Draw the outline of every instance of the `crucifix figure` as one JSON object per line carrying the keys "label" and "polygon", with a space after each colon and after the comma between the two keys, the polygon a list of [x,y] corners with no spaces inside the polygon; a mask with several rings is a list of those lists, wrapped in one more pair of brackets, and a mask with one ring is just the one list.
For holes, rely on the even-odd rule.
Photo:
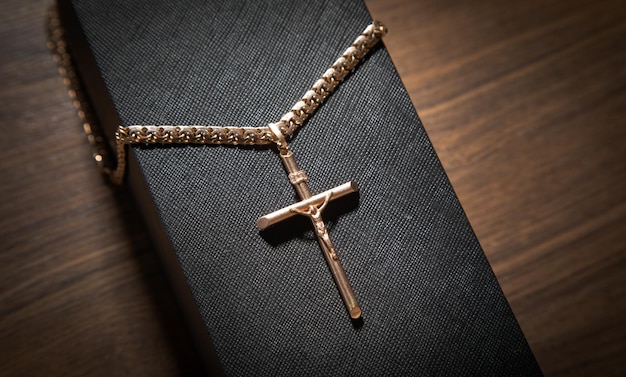
{"label": "crucifix figure", "polygon": [[288,173],[290,182],[294,187],[301,201],[295,204],[269,214],[258,219],[257,227],[261,230],[294,214],[304,215],[310,218],[319,243],[345,305],[352,319],[357,319],[361,317],[361,311],[355,295],[329,236],[324,222],[321,216],[323,210],[330,200],[358,191],[358,185],[352,181],[317,195],[313,197],[307,183],[307,177],[304,171],[300,170],[292,153],[289,149],[285,138],[277,124],[270,124],[269,127],[272,133],[285,169]]}
{"label": "crucifix figure", "polygon": [[[113,183],[121,184],[124,178],[126,162],[126,144],[160,144],[164,145],[199,144],[254,146],[275,144],[291,183],[294,187],[301,201],[259,218],[256,225],[261,230],[294,215],[303,215],[309,217],[326,260],[351,318],[356,319],[361,318],[361,310],[329,236],[321,215],[328,202],[359,190],[357,184],[351,181],[317,195],[312,195],[308,187],[306,174],[300,169],[287,145],[287,137],[293,134],[314,112],[387,32],[385,25],[374,20],[357,38],[291,109],[277,122],[264,127],[225,127],[158,125],[141,125],[119,126],[115,134],[117,150],[117,165],[113,168],[103,167],[106,157],[100,145],[96,145],[97,152],[93,156]],[[66,45],[59,42],[62,36],[60,32],[55,34],[51,40],[64,76],[69,84],[72,97],[79,106],[79,114],[83,120],[89,109],[82,96]],[[98,139],[94,138],[94,143],[98,144]],[[85,125],[91,127],[86,120]]]}

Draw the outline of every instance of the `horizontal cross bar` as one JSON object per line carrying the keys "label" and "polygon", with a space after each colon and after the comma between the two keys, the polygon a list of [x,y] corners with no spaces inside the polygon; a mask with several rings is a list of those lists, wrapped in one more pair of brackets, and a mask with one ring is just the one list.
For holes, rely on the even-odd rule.
{"label": "horizontal cross bar", "polygon": [[357,192],[359,188],[357,183],[352,180],[341,185],[288,206],[261,217],[257,220],[256,225],[259,230],[263,230],[272,225],[298,214],[298,211],[303,211],[312,205],[315,206],[321,206],[326,201],[329,194],[331,200],[337,199],[351,193]]}

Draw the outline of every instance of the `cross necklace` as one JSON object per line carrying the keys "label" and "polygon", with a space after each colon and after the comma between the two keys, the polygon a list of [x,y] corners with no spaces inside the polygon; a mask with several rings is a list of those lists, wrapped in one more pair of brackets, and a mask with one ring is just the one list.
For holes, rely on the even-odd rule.
{"label": "cross necklace", "polygon": [[256,225],[261,230],[295,215],[305,215],[311,220],[317,239],[350,317],[355,320],[360,318],[362,313],[353,290],[339,259],[321,215],[323,210],[330,201],[357,191],[359,186],[352,181],[313,196],[307,184],[308,177],[298,166],[293,154],[287,144],[287,139],[319,106],[380,40],[386,33],[386,28],[382,23],[374,21],[357,38],[352,44],[290,110],[278,122],[270,124],[266,127],[238,127],[178,126],[147,126],[143,125],[121,126],[116,130],[117,156],[117,166],[115,170],[109,170],[108,174],[115,183],[122,183],[124,174],[126,161],[126,144],[208,144],[254,146],[275,144],[284,167],[300,201],[259,218]]}

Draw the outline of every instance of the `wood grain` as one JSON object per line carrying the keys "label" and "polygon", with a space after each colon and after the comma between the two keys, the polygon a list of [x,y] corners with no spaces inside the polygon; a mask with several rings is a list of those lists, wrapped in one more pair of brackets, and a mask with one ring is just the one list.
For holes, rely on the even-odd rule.
{"label": "wood grain", "polygon": [[[385,42],[510,303],[546,376],[626,375],[626,324],[626,270],[626,22],[626,10],[621,1],[547,1],[504,2],[492,0],[462,1],[427,1],[367,0],[372,16],[385,22],[390,30]],[[2,1],[0,14],[0,170],[0,375],[196,375],[202,371],[139,218],[126,194],[104,184],[90,158],[90,150],[45,44],[45,14],[49,1]]]}

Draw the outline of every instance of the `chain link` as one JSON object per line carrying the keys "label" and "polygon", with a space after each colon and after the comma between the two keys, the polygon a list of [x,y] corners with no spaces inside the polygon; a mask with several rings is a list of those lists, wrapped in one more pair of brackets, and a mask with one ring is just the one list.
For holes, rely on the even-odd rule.
{"label": "chain link", "polygon": [[[54,6],[49,13],[49,45],[71,99],[83,124],[83,128],[93,148],[93,156],[101,170],[115,185],[123,182],[126,165],[126,144],[199,144],[242,145],[247,146],[272,144],[275,140],[269,127],[231,127],[143,125],[119,126],[115,133],[117,163],[114,168],[111,163],[105,141],[95,124],[91,109],[82,89],[64,38],[64,30],[61,26],[56,8]],[[292,135],[317,109],[388,31],[382,23],[374,21],[356,39],[321,77],[287,113],[281,117],[277,125],[284,137]]]}

